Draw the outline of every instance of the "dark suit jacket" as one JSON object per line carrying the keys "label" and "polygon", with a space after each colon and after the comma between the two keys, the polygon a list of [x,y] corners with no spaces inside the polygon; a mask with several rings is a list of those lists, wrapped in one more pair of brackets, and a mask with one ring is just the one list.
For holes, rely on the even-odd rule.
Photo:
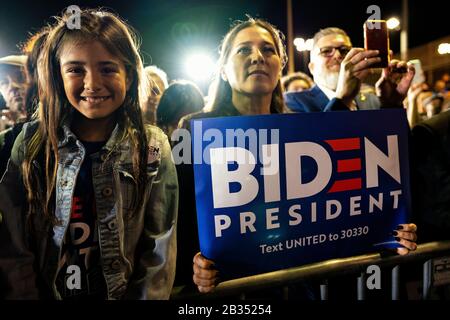
{"label": "dark suit jacket", "polygon": [[[336,98],[329,100],[323,91],[316,85],[310,89],[300,92],[288,92],[284,94],[285,102],[289,109],[295,112],[312,112],[335,111],[348,111],[348,108],[343,104],[341,100]],[[380,102],[377,96],[372,93],[361,93],[355,98],[358,109],[363,110],[375,110],[380,109]]]}
{"label": "dark suit jacket", "polygon": [[412,129],[412,150],[413,188],[413,204],[414,212],[418,229],[419,240],[423,242],[435,240],[450,240],[450,111],[446,111],[435,116],[430,119],[419,124]]}

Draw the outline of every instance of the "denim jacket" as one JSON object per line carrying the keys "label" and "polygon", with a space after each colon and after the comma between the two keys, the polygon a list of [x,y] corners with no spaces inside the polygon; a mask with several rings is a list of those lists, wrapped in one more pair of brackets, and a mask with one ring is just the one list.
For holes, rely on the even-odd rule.
{"label": "denim jacket", "polygon": [[[136,206],[135,199],[136,182],[132,174],[132,155],[129,140],[119,141],[123,131],[116,126],[105,146],[98,152],[91,155],[92,163],[92,180],[96,202],[98,237],[103,274],[106,282],[108,299],[168,299],[173,285],[175,271],[176,249],[176,227],[178,200],[178,181],[169,143],[162,130],[152,126],[146,127],[149,144],[147,168],[148,182],[146,187],[144,200],[133,214],[131,209]],[[61,297],[55,285],[62,245],[69,224],[73,193],[77,176],[85,154],[84,147],[67,126],[63,126],[64,133],[59,141],[58,150],[59,155],[55,196],[56,205],[55,216],[61,222],[52,227],[44,224],[39,214],[35,215],[32,222],[36,230],[32,236],[25,229],[25,218],[27,213],[26,194],[22,180],[21,167],[27,144],[39,125],[36,121],[26,124],[15,142],[8,168],[0,184],[0,213],[3,217],[1,224],[0,263],[0,285],[6,293],[6,298],[19,299],[43,298],[45,290],[48,295],[57,299]],[[44,172],[43,168],[36,159],[33,163],[33,170],[39,170],[41,178]]]}

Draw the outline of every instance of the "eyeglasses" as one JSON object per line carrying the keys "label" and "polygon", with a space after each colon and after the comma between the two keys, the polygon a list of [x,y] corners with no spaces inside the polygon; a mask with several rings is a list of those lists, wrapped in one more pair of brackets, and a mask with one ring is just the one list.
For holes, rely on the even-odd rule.
{"label": "eyeglasses", "polygon": [[338,50],[341,56],[345,56],[351,49],[351,47],[347,46],[342,46],[338,47],[326,46],[328,47],[324,47],[320,48],[319,54],[325,57],[330,57],[334,55],[335,54],[335,50]]}

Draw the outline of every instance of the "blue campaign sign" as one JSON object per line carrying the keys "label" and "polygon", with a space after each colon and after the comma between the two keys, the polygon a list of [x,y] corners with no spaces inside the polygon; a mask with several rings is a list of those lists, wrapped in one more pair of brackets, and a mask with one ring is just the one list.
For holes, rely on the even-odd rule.
{"label": "blue campaign sign", "polygon": [[333,258],[344,257],[398,247],[391,232],[401,223],[406,223],[410,209],[410,200],[408,154],[408,125],[404,110],[379,110],[375,111],[312,113],[212,118],[192,121],[194,173],[200,246],[202,254],[215,262],[223,279],[227,279],[292,267]]}

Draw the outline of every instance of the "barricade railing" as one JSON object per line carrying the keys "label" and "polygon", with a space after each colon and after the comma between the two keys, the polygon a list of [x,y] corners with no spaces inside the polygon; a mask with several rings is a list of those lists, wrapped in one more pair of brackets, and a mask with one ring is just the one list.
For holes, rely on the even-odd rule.
{"label": "barricade railing", "polygon": [[[320,298],[325,301],[328,297],[328,278],[345,275],[359,275],[357,281],[357,300],[364,300],[366,287],[365,277],[366,268],[371,265],[376,265],[380,267],[392,267],[391,274],[391,300],[398,300],[400,293],[399,287],[400,265],[410,264],[414,262],[423,262],[422,282],[423,286],[422,295],[423,300],[429,298],[433,282],[433,270],[432,259],[445,256],[450,254],[450,240],[420,244],[417,249],[404,256],[379,253],[367,254],[345,258],[333,259],[297,267],[230,280],[219,283],[213,292],[206,294],[202,294],[196,291],[187,292],[181,287],[175,287],[170,298],[175,300],[188,299],[208,299],[229,296],[245,299],[245,294],[251,292],[264,289],[282,287],[285,299],[289,298],[289,285],[309,280],[320,280]],[[446,268],[450,272],[450,260]]]}

